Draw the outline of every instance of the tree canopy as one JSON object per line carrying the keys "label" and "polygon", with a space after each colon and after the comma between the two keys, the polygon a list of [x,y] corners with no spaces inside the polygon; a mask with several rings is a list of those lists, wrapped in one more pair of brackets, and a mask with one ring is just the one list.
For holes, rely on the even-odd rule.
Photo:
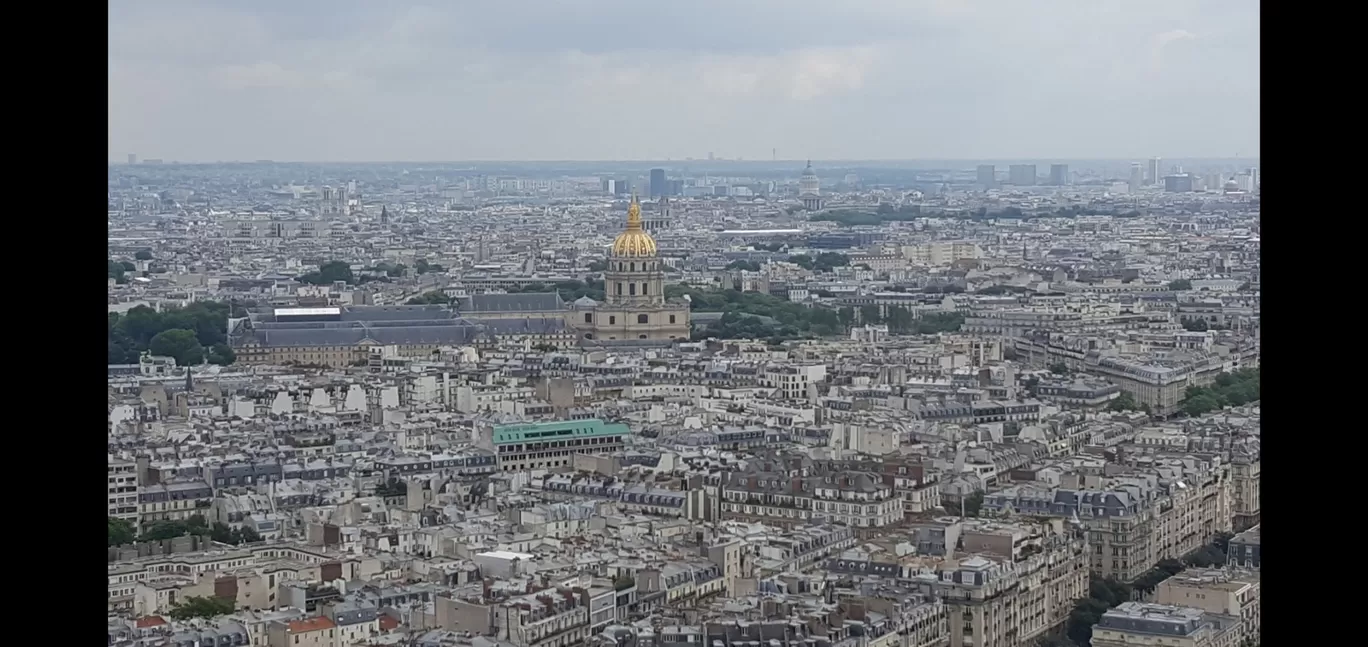
{"label": "tree canopy", "polygon": [[108,546],[113,547],[133,543],[136,535],[134,524],[126,520],[110,517],[107,518],[108,528]]}
{"label": "tree canopy", "polygon": [[197,618],[211,618],[232,613],[236,610],[235,600],[229,598],[192,596],[174,604],[169,614],[173,619],[182,621]]}
{"label": "tree canopy", "polygon": [[321,265],[318,270],[297,277],[298,282],[316,285],[328,285],[340,281],[350,284],[356,283],[356,279],[348,263],[341,261],[329,261]]}
{"label": "tree canopy", "polygon": [[[162,332],[170,330],[187,330],[192,332],[202,351],[227,342],[227,324],[229,304],[205,301],[193,303],[185,308],[169,308],[160,312],[146,306],[138,306],[123,314],[113,313],[108,314],[108,364],[137,364],[140,354],[150,350],[152,339]],[[238,304],[234,316],[242,316],[246,313],[244,305]],[[218,360],[228,359],[220,352],[214,351]]]}
{"label": "tree canopy", "polygon": [[159,356],[169,356],[175,358],[177,366],[196,366],[204,361],[204,350],[193,330],[177,328],[163,331],[157,334],[149,341],[148,350],[151,354]]}
{"label": "tree canopy", "polygon": [[145,261],[152,260],[153,256],[151,251],[146,249],[137,251],[134,257],[137,260],[141,260]]}
{"label": "tree canopy", "polygon": [[113,278],[119,284],[124,284],[128,283],[127,272],[131,272],[137,270],[133,264],[126,261],[117,261],[109,258],[108,263],[108,274],[107,278]]}
{"label": "tree canopy", "polygon": [[743,270],[756,272],[760,271],[761,267],[760,264],[754,261],[742,260],[736,260],[729,263],[726,267],[727,270]]}
{"label": "tree canopy", "polygon": [[1219,410],[1227,406],[1241,406],[1260,399],[1260,384],[1259,369],[1244,369],[1230,373],[1224,373],[1216,377],[1211,385],[1203,387],[1193,386],[1186,389],[1184,399],[1181,403],[1183,413],[1192,416],[1199,416],[1209,412]]}
{"label": "tree canopy", "polygon": [[788,261],[808,270],[820,273],[830,272],[834,267],[849,266],[849,257],[844,254],[833,252],[822,252],[815,257],[805,254],[800,254],[789,256]]}
{"label": "tree canopy", "polygon": [[1168,290],[1175,291],[1186,291],[1192,289],[1192,282],[1187,279],[1179,279],[1170,282],[1167,286]]}
{"label": "tree canopy", "polygon": [[421,295],[411,298],[407,301],[407,305],[445,305],[451,303],[451,298],[446,295],[443,291],[438,290],[425,292]]}

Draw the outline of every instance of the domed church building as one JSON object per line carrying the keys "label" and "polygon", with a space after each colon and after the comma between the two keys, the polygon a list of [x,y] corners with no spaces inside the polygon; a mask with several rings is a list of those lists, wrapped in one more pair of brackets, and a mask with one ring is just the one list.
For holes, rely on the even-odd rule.
{"label": "domed church building", "polygon": [[689,302],[680,300],[670,302],[666,301],[664,274],[658,254],[656,240],[644,229],[639,200],[634,194],[629,208],[626,228],[613,242],[604,276],[605,300],[600,303],[586,297],[573,302],[570,320],[585,345],[648,345],[667,344],[674,340],[688,340],[690,333]]}

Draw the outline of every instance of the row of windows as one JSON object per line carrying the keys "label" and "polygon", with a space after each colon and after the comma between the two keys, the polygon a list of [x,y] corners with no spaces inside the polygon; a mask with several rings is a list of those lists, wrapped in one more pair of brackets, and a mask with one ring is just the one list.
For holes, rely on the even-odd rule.
{"label": "row of windows", "polygon": [[[624,271],[637,272],[637,262],[623,262],[619,261],[617,264],[617,271]],[[659,262],[643,262],[641,265],[641,271],[659,271]]]}
{"label": "row of windows", "polygon": [[[628,283],[628,292],[629,296],[633,296],[637,295],[637,283]],[[644,282],[640,284],[640,294],[644,296],[648,295],[649,291],[648,289],[649,283]],[[616,282],[616,295],[619,296],[623,295],[623,282]]]}
{"label": "row of windows", "polygon": [[[637,324],[649,324],[649,315],[645,314],[637,314]],[[584,323],[589,324],[593,323],[593,313],[584,313]],[[608,325],[616,325],[616,316],[610,315],[608,318]],[[670,324],[676,324],[676,315],[668,315],[668,320]]]}

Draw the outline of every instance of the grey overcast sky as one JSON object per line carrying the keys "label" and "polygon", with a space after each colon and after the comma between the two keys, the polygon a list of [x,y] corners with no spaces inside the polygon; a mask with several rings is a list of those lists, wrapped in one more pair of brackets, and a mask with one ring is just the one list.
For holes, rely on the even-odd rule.
{"label": "grey overcast sky", "polygon": [[1256,157],[1259,150],[1259,2],[1253,0],[433,0],[124,0],[109,3],[109,155],[188,161],[273,159],[283,161],[619,160],[720,156],[767,160],[775,147],[781,159],[1030,159]]}

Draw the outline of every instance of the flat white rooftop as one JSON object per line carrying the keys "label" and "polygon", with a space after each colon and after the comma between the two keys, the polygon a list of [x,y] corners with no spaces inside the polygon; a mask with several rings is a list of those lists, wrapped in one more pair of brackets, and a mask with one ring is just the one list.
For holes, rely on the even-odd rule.
{"label": "flat white rooftop", "polygon": [[273,311],[274,315],[278,317],[285,316],[339,316],[341,313],[341,309],[337,307],[324,307],[320,308],[278,308]]}

